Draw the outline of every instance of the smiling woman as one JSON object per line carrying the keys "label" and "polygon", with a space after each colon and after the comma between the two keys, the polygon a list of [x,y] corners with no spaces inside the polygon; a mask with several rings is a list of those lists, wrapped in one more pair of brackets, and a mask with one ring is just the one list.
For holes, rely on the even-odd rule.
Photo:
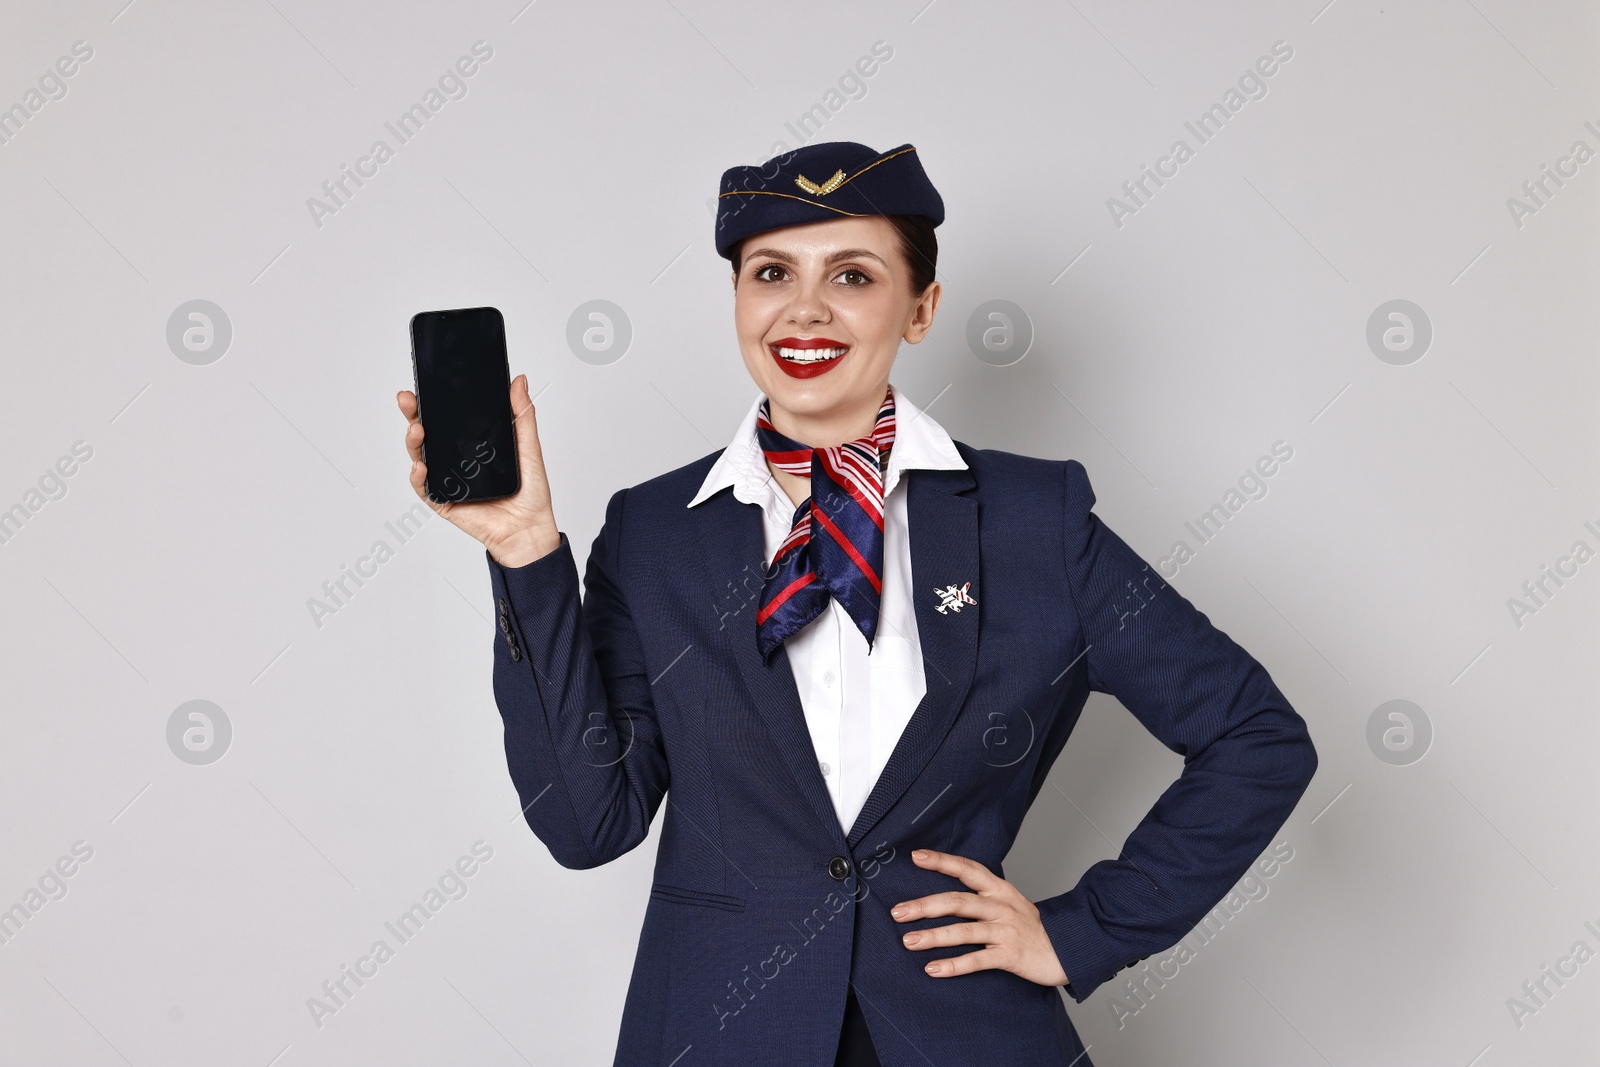
{"label": "smiling woman", "polygon": [[[826,228],[813,226],[802,232],[826,229],[819,239],[849,242],[852,225],[872,247],[849,247],[829,252],[821,266],[845,288],[863,290],[876,285],[880,296],[902,278],[907,279],[910,296],[925,297],[936,276],[937,242],[932,224],[922,216],[901,215],[865,218],[856,223],[841,220]],[[768,342],[783,370],[795,377],[813,377],[832,368],[851,346],[825,338],[789,338]],[[752,287],[767,288],[793,278],[801,265],[794,253],[765,244],[752,250],[749,256]],[[745,261],[741,241],[731,256],[736,291]],[[886,228],[898,235],[898,251],[885,258]],[[905,339],[916,344],[926,330]],[[753,301],[740,305],[753,309],[761,305]],[[930,295],[936,309],[938,291]],[[931,309],[926,320],[931,324]],[[814,272],[817,265],[807,264]]]}
{"label": "smiling woman", "polygon": [[[933,274],[938,249],[929,220],[895,223],[891,218],[875,216],[837,219],[764,233],[740,242],[733,250],[736,330],[746,368],[762,393],[772,401],[772,426],[785,436],[817,446],[837,446],[861,435],[860,428],[875,421],[900,343],[919,344],[931,327],[943,291]],[[778,470],[774,472],[796,504],[811,495],[808,478]]]}
{"label": "smiling woman", "polygon": [[[889,380],[900,346],[928,336],[941,301],[933,233],[945,208],[910,144],[886,151],[835,141],[723,173],[715,242],[732,269],[737,346],[757,392],[727,447],[612,496],[581,587],[571,546],[555,519],[526,375],[511,383],[522,487],[513,498],[454,504],[429,500],[415,395],[399,393],[417,496],[484,545],[498,616],[493,678],[510,772],[530,827],[564,867],[594,868],[638,846],[671,789],[615,1063],[900,1067],[929,1062],[1091,1066],[1060,994],[1080,1002],[1121,970],[1178,942],[1250,867],[1294,808],[1317,765],[1307,729],[1263,667],[1166,583],[1091,511],[1096,499],[1082,464],[1018,456],[959,443]],[[1185,763],[1180,777],[1125,840],[1118,858],[1093,864],[1073,888],[1033,903],[1001,874],[1002,861],[1092,690],[1112,694]],[[993,759],[994,719],[1021,711],[1030,725],[1024,750]]]}

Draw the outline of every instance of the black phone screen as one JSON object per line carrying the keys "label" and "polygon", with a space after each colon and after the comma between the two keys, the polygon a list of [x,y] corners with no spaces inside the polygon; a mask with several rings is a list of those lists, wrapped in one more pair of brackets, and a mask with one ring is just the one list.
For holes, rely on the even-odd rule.
{"label": "black phone screen", "polygon": [[435,502],[464,502],[500,498],[517,493],[520,483],[509,391],[509,375],[504,318],[495,307],[422,312],[411,319],[413,361],[420,420],[424,429],[423,457],[427,467],[427,492]]}

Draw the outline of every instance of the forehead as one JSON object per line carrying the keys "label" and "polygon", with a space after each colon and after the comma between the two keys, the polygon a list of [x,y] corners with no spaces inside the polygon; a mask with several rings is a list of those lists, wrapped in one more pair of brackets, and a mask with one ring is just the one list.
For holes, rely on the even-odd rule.
{"label": "forehead", "polygon": [[880,253],[887,259],[898,239],[894,226],[882,216],[861,216],[835,219],[781,228],[755,234],[745,239],[743,251],[748,256],[768,248],[799,256],[826,256],[834,250],[846,248],[862,248]]}

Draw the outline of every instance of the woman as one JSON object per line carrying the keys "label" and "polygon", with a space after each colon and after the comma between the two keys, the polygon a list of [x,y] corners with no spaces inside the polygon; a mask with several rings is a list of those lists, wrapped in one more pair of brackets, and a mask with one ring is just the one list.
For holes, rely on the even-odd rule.
{"label": "woman", "polygon": [[[1095,498],[1082,464],[977,450],[957,442],[888,381],[899,345],[928,335],[942,295],[933,273],[943,205],[910,144],[887,152],[837,141],[723,174],[716,247],[732,264],[735,327],[744,364],[760,393],[727,448],[613,496],[589,556],[581,603],[575,561],[554,516],[525,375],[511,383],[523,487],[503,501],[429,505],[484,544],[500,619],[493,678],[510,768],[531,828],[565,867],[608,863],[641,842],[664,798],[668,807],[615,1060],[619,1065],[1089,1064],[1056,987],[1080,1001],[1120,970],[1176,943],[1236,882],[1290,814],[1317,766],[1307,728],[1260,665],[1166,583],[1090,511]],[[1120,858],[1095,863],[1073,889],[1033,904],[1001,876],[1001,862],[1092,689],[1115,695],[1186,766],[1126,841]],[[414,490],[427,501],[415,396],[400,392]],[[995,724],[1013,724],[1002,759]]]}

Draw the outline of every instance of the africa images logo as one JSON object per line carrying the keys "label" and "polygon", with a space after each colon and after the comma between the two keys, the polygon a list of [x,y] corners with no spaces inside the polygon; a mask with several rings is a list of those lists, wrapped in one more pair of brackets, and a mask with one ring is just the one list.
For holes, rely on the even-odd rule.
{"label": "africa images logo", "polygon": [[323,198],[307,197],[306,206],[313,222],[319,230],[325,226],[324,218],[338,213],[365,183],[379,174],[381,166],[394,158],[399,148],[409,143],[448,101],[463,99],[468,93],[467,79],[473,77],[494,55],[493,47],[480,39],[471,45],[472,56],[462,55],[422,95],[421,100],[410,105],[393,122],[385,121],[384,126],[397,142],[393,147],[383,137],[375,140],[366,154],[357,159],[353,169],[348,164],[341,164],[339,175],[322,183]]}
{"label": "africa images logo", "polygon": [[1183,137],[1176,138],[1167,153],[1156,160],[1153,168],[1147,164],[1141,166],[1139,175],[1122,183],[1123,199],[1113,195],[1105,202],[1116,229],[1123,228],[1126,218],[1137,214],[1169,180],[1177,177],[1182,166],[1194,158],[1198,147],[1208,143],[1220,134],[1228,122],[1251,101],[1264,99],[1269,90],[1267,80],[1273,77],[1295,54],[1292,46],[1280,39],[1272,43],[1269,55],[1262,55],[1222,94],[1221,99],[1202,112],[1193,122],[1185,121],[1184,126],[1197,142],[1193,146]]}

